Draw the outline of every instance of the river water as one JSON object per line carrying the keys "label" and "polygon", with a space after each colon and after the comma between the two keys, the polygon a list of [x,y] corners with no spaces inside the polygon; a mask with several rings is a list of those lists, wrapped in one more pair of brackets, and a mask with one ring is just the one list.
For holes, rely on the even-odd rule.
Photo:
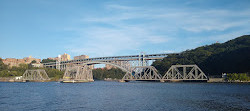
{"label": "river water", "polygon": [[207,110],[223,110],[228,111],[243,110],[250,111],[250,84],[236,84],[214,83],[170,83],[148,82],[129,82],[125,83],[101,81],[97,81],[89,83],[69,83],[47,82],[41,83],[37,82],[17,83],[0,82],[0,111],[10,111],[45,110],[61,110],[100,111],[163,111],[174,110],[185,111],[189,110],[191,111],[198,110],[202,111]]}

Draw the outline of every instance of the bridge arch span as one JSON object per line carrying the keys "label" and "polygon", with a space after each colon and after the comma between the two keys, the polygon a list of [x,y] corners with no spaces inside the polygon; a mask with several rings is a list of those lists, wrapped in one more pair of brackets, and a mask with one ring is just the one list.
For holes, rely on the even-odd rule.
{"label": "bridge arch span", "polygon": [[123,65],[113,63],[108,61],[109,62],[99,61],[93,61],[89,62],[86,62],[82,64],[81,65],[81,66],[85,66],[89,64],[108,64],[116,67],[121,69],[122,71],[126,72],[126,73],[121,80],[122,81],[139,80],[160,80],[162,77],[161,76],[155,68],[156,67],[150,66],[141,66],[127,67],[121,66]]}
{"label": "bridge arch span", "polygon": [[124,67],[121,65],[109,62],[99,61],[88,61],[90,62],[85,62],[81,64],[69,64],[66,69],[64,74],[63,81],[64,82],[81,82],[79,81],[85,82],[89,82],[94,81],[93,78],[92,69],[88,67],[88,65],[99,64],[108,64],[116,67],[120,69],[126,73],[124,77],[122,78],[133,76],[131,75],[132,71],[133,70],[128,70],[133,68],[128,68]]}
{"label": "bridge arch span", "polygon": [[[93,78],[92,69],[88,67],[88,65],[99,64],[107,64],[116,67],[120,69],[126,73],[121,80],[121,82],[128,81],[147,80],[153,80],[153,81],[157,80],[161,80],[162,77],[158,72],[153,66],[135,66],[127,65],[129,66],[125,65],[130,62],[126,61],[122,61],[126,64],[122,64],[119,60],[118,62],[110,61],[87,61],[85,62],[80,64],[76,64],[72,66],[74,67],[67,67],[65,73],[65,77],[64,75],[65,80],[68,78],[76,80],[88,80],[86,81],[93,80]],[[87,78],[90,77],[92,78]]]}
{"label": "bridge arch span", "polygon": [[95,64],[106,64],[114,66],[118,68],[127,73],[131,73],[131,70],[128,69],[117,64],[109,62],[95,61],[89,61],[91,62],[86,62],[81,64],[82,66],[92,64],[90,65]]}

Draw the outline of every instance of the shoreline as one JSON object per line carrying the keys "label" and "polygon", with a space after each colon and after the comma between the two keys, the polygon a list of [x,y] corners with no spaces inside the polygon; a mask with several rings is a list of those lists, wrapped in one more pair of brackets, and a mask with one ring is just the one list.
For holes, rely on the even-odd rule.
{"label": "shoreline", "polygon": [[[234,84],[249,84],[250,82],[250,81],[244,81],[240,82],[234,81],[235,82],[232,81],[228,82],[224,81],[218,82],[210,82],[212,81],[204,82],[194,82],[196,81],[182,82],[184,81],[177,82],[167,81],[169,82],[165,81],[167,82],[158,82],[161,83],[221,83],[232,84],[236,83]],[[0,82],[5,82],[16,83],[20,82],[18,83],[23,82],[21,83],[26,82],[61,82],[59,81],[52,81],[54,80],[50,81],[52,80],[48,81],[20,81],[6,80],[1,80],[0,78]],[[98,80],[96,81],[100,81],[115,82],[119,82],[119,80]]]}
{"label": "shoreline", "polygon": [[[250,81],[226,81],[222,79],[224,78],[208,78],[210,79],[206,82],[192,81],[164,81],[167,83],[244,83],[242,84],[246,83],[248,83],[246,84],[250,83]],[[12,77],[0,77],[0,82],[27,82],[22,80],[16,80]],[[118,82],[122,79],[116,79],[106,78],[102,80],[96,80],[99,81],[107,81]],[[27,81],[28,82],[60,82],[60,80],[47,80],[45,81]]]}

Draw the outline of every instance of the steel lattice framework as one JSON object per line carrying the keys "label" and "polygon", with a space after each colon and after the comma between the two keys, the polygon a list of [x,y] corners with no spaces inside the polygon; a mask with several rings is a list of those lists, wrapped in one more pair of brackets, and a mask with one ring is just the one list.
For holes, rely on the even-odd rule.
{"label": "steel lattice framework", "polygon": [[44,69],[38,69],[34,70],[26,70],[24,74],[23,75],[23,80],[27,80],[38,81],[50,80],[50,79]]}
{"label": "steel lattice framework", "polygon": [[93,78],[92,69],[90,69],[88,65],[81,66],[77,65],[73,65],[73,64],[69,66],[68,66],[64,74],[63,79],[64,80],[71,80],[82,81],[89,82],[94,81]]}
{"label": "steel lattice framework", "polygon": [[122,81],[140,80],[161,80],[162,77],[155,68],[156,67],[150,66],[138,66],[134,67],[131,68],[133,68],[131,72],[130,73],[126,73],[122,79]]}
{"label": "steel lattice framework", "polygon": [[101,62],[95,61],[91,61],[93,62],[86,62],[80,65],[76,65],[72,64],[68,66],[65,72],[64,76],[64,80],[74,80],[79,81],[77,80],[88,81],[93,81],[93,78],[92,69],[89,68],[89,65],[98,64],[108,64],[116,67],[119,68],[126,73],[122,79],[121,81],[135,81],[140,80],[155,81],[159,81],[163,82],[166,81],[185,80],[205,80],[209,79],[207,77],[197,65],[172,65],[170,68],[163,77],[158,72],[156,68],[152,66],[131,66],[131,67],[123,65],[118,62],[105,61]]}
{"label": "steel lattice framework", "polygon": [[120,69],[124,71],[125,72],[131,72],[132,68],[130,64],[132,62],[128,61],[121,61],[123,62],[117,61],[92,61],[88,62],[85,62],[79,65],[84,65],[82,66],[86,65],[99,64],[106,64],[111,65]]}
{"label": "steel lattice framework", "polygon": [[[164,59],[162,58],[166,57],[171,54],[172,55],[179,55],[179,53],[174,53],[156,54],[151,54],[145,55],[147,54],[144,53],[137,55],[119,56],[103,57],[89,58],[77,60],[64,61],[60,61],[47,63],[43,63],[43,66],[49,68],[53,68],[61,70],[66,70],[67,66],[67,65],[71,64],[75,64],[80,65],[85,63],[94,62],[104,62],[109,63],[113,62],[115,64],[119,64],[123,67],[129,67],[127,68],[134,66],[148,66],[150,60],[155,60]],[[129,65],[127,64],[125,63],[129,63]],[[121,62],[123,64],[120,64]],[[126,65],[128,66],[125,66]]]}
{"label": "steel lattice framework", "polygon": [[162,81],[169,80],[206,80],[208,79],[204,72],[196,65],[172,65],[170,68],[165,74],[162,78]]}
{"label": "steel lattice framework", "polygon": [[[156,68],[152,66],[134,66],[130,64],[134,62],[129,61],[125,61],[121,62],[117,61],[104,61],[102,62],[94,61],[92,62],[88,62],[81,64],[83,65],[100,64],[108,64],[116,67],[120,69],[125,72],[126,72],[126,73],[122,79],[122,81],[137,80],[160,80],[162,77],[158,72]],[[134,64],[136,64],[135,62]]]}

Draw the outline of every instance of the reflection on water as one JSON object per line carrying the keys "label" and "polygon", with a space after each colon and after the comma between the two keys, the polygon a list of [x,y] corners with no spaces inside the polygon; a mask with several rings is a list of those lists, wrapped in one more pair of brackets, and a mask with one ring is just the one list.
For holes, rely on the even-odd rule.
{"label": "reflection on water", "polygon": [[191,110],[189,111],[198,110],[225,110],[229,111],[242,110],[250,110],[250,84],[238,84],[206,83],[169,83],[147,82],[132,82],[124,83],[114,82],[96,81],[89,83],[85,83],[65,84],[56,82],[40,83],[34,83],[30,82],[26,83],[0,83],[0,109],[3,110],[106,110],[110,111],[131,110],[141,111],[148,110],[148,111],[155,110]]}

